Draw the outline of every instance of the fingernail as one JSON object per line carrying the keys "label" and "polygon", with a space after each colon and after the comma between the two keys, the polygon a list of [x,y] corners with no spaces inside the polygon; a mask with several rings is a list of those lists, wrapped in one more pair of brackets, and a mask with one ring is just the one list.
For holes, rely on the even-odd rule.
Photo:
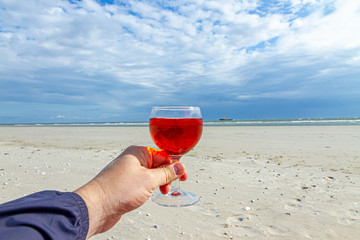
{"label": "fingernail", "polygon": [[184,172],[184,168],[182,164],[180,163],[176,163],[174,166],[174,170],[177,176],[178,175],[182,175]]}

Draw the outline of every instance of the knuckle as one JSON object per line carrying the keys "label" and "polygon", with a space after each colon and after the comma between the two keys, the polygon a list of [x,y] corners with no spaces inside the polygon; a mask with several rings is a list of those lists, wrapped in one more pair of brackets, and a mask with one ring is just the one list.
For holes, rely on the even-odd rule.
{"label": "knuckle", "polygon": [[171,171],[166,167],[162,167],[162,169],[164,173],[166,183],[167,183],[171,182],[172,178],[171,175]]}

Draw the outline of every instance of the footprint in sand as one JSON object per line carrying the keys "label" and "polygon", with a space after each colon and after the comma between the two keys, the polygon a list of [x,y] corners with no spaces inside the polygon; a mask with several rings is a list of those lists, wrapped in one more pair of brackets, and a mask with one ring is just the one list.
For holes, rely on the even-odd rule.
{"label": "footprint in sand", "polygon": [[245,215],[241,214],[236,214],[231,216],[226,219],[225,228],[237,227],[241,226],[240,227],[244,225],[244,221],[246,217]]}
{"label": "footprint in sand", "polygon": [[360,222],[360,211],[354,209],[350,209],[345,212],[339,213],[338,212],[337,217],[338,223],[345,225],[352,225],[356,224]]}
{"label": "footprint in sand", "polygon": [[302,200],[296,199],[291,199],[290,201],[285,204],[284,205],[284,209],[287,210],[297,210],[301,208],[302,208],[301,201]]}
{"label": "footprint in sand", "polygon": [[272,235],[279,236],[285,236],[290,235],[281,229],[275,226],[271,225],[267,227],[266,226],[266,231]]}
{"label": "footprint in sand", "polygon": [[198,204],[190,207],[189,209],[194,211],[196,212],[200,212],[208,216],[215,217],[219,215],[219,213],[216,209],[216,204],[214,203],[206,203],[202,204]]}
{"label": "footprint in sand", "polygon": [[337,218],[338,223],[344,225],[353,225],[360,222],[359,221],[359,220],[351,218],[339,217],[341,218]]}
{"label": "footprint in sand", "polygon": [[302,200],[298,198],[294,198],[296,199],[291,199],[286,203],[285,203],[283,207],[286,211],[290,212],[295,211],[300,211],[304,213],[313,214],[317,214],[322,211],[316,209],[315,207],[310,204],[312,203],[305,202]]}
{"label": "footprint in sand", "polygon": [[243,236],[252,237],[256,237],[262,235],[262,232],[250,226],[246,221],[250,221],[247,215],[243,214],[235,214],[233,215],[232,215],[227,218],[225,223],[222,228],[217,228],[216,233],[220,236],[228,235],[234,237],[245,237]]}

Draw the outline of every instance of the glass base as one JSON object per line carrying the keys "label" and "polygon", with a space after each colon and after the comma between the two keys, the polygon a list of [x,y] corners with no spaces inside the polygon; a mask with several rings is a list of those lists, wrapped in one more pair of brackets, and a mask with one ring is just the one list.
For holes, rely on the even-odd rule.
{"label": "glass base", "polygon": [[162,206],[173,207],[184,207],[193,205],[200,201],[200,197],[194,194],[184,191],[180,189],[171,189],[169,193],[165,195],[164,195],[160,193],[152,196],[151,200],[157,204]]}

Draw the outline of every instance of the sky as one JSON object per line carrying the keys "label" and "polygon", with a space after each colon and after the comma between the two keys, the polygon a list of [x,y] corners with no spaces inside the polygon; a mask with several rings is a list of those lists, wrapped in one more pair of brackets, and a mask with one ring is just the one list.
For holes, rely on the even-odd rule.
{"label": "sky", "polygon": [[0,0],[0,123],[100,122],[147,121],[152,105],[191,105],[200,106],[205,120],[215,120],[223,117],[245,119],[309,118],[332,117],[360,117],[360,1],[352,0],[162,0],[28,0],[24,1]]}

